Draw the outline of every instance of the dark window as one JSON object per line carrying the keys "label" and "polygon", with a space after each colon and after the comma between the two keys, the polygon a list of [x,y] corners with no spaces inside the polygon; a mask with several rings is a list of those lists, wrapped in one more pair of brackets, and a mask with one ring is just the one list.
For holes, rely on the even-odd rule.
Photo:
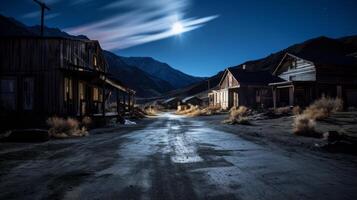
{"label": "dark window", "polygon": [[295,60],[293,61],[292,62],[290,66],[290,69],[296,69],[297,63]]}
{"label": "dark window", "polygon": [[73,99],[73,94],[72,83],[72,79],[66,77],[65,79],[64,77],[64,91],[65,93],[64,98],[65,102],[69,101]]}
{"label": "dark window", "polygon": [[31,110],[33,109],[34,95],[34,82],[33,78],[25,78],[23,81],[23,106],[24,110]]}
{"label": "dark window", "polygon": [[0,104],[1,110],[15,110],[16,106],[16,79],[14,78],[3,78],[5,79],[0,79],[0,89],[1,87],[0,94]]}

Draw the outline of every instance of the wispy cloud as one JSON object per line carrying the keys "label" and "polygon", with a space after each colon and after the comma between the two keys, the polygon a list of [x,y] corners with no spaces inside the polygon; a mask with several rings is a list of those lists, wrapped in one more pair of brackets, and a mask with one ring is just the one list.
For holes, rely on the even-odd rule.
{"label": "wispy cloud", "polygon": [[[22,18],[38,18],[40,17],[40,13],[42,12],[38,11],[33,11],[35,12],[30,12],[23,15]],[[60,15],[59,13],[45,13],[45,19],[48,20],[52,19]]]}
{"label": "wispy cloud", "polygon": [[72,0],[70,5],[77,5],[87,3],[94,1],[92,0]]}
{"label": "wispy cloud", "polygon": [[[218,15],[214,15],[200,18],[184,18],[185,13],[189,7],[189,0],[119,0],[99,7],[99,11],[104,11],[110,13],[117,13],[103,19],[79,26],[67,28],[66,31],[74,35],[83,34],[89,36],[90,38],[99,40],[105,49],[122,49],[170,37],[176,34],[171,30],[171,26],[176,22],[181,22],[183,27],[182,33],[194,30],[203,26],[208,22],[218,17]],[[120,10],[120,12],[115,12],[116,10]],[[124,12],[121,10],[127,10]]]}
{"label": "wispy cloud", "polygon": [[[43,2],[50,5],[53,4],[57,3],[61,1],[64,1],[62,0],[42,0],[42,3]],[[40,1],[41,1],[41,0],[40,0]]]}

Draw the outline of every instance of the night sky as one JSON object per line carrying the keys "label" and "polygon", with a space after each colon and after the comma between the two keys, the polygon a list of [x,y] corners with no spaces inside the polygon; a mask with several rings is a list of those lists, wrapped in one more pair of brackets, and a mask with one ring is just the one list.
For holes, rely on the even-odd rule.
{"label": "night sky", "polygon": [[[83,34],[100,41],[103,48],[108,49],[124,56],[150,56],[167,63],[176,68],[186,73],[198,76],[209,76],[229,66],[236,65],[248,60],[261,58],[296,43],[315,37],[323,35],[333,38],[357,34],[357,0],[252,0],[100,0],[47,0],[52,10],[46,14],[46,26],[57,27],[73,34]],[[0,14],[13,17],[28,25],[39,24],[39,7],[30,0],[0,0]],[[178,22],[183,26],[180,35],[172,30],[172,25]]]}

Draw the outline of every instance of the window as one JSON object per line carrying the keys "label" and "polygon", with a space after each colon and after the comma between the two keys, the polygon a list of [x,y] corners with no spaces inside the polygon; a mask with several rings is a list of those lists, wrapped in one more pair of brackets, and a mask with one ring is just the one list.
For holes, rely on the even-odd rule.
{"label": "window", "polygon": [[64,90],[65,93],[64,98],[65,102],[70,101],[73,99],[73,94],[72,83],[72,79],[66,77],[64,80],[64,88],[65,92]]}
{"label": "window", "polygon": [[290,69],[296,69],[297,63],[295,60],[293,61],[292,62],[290,66]]}
{"label": "window", "polygon": [[95,56],[93,56],[93,63],[94,67],[97,67],[97,63],[98,65],[97,61],[97,57]]}
{"label": "window", "polygon": [[15,110],[16,106],[16,79],[14,78],[6,78],[4,79],[0,79],[0,105],[1,109],[6,110]]}
{"label": "window", "polygon": [[80,82],[79,83],[79,98],[80,100],[84,100],[85,98],[85,90],[84,83]]}
{"label": "window", "polygon": [[289,76],[289,81],[297,80],[296,79],[296,75],[293,75]]}
{"label": "window", "polygon": [[232,76],[229,76],[229,82],[228,86],[231,87],[233,84],[233,80]]}
{"label": "window", "polygon": [[25,78],[23,81],[23,109],[26,110],[31,110],[33,109],[34,95],[34,79],[32,78]]}
{"label": "window", "polygon": [[93,101],[100,101],[101,103],[102,99],[102,91],[98,88],[93,88]]}

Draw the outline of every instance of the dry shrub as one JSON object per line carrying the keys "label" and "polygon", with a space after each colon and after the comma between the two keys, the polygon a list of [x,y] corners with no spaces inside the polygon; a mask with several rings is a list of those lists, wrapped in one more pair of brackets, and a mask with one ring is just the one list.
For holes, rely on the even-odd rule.
{"label": "dry shrub", "polygon": [[343,109],[343,102],[341,99],[337,98],[330,98],[322,97],[321,99],[317,100],[303,111],[303,114],[308,116],[310,119],[319,120],[324,119],[328,117],[333,113],[339,111]]}
{"label": "dry shrub", "polygon": [[144,113],[149,116],[156,116],[158,114],[159,110],[154,106],[149,106],[144,109]]}
{"label": "dry shrub", "polygon": [[88,133],[87,130],[85,126],[80,127],[80,123],[76,119],[70,118],[66,119],[57,117],[52,117],[47,120],[47,124],[50,126],[49,132],[50,136],[58,138],[75,137],[85,136],[89,134]]}
{"label": "dry shrub", "polygon": [[234,124],[242,124],[246,125],[250,124],[250,123],[247,116],[248,116],[250,111],[247,107],[243,106],[238,106],[240,107],[232,107],[230,110],[229,118],[223,121],[223,123]]}
{"label": "dry shrub", "polygon": [[297,135],[307,136],[316,137],[319,135],[315,130],[316,122],[315,120],[308,117],[307,115],[302,114],[296,116],[293,123],[293,132]]}
{"label": "dry shrub", "polygon": [[324,119],[328,117],[333,113],[342,110],[343,106],[343,103],[341,99],[335,98],[337,99],[322,97],[321,99],[317,100],[308,107],[301,113],[296,115],[295,116],[293,124],[293,132],[298,135],[301,135],[313,137],[319,137],[323,136],[319,133],[315,131],[316,121],[317,120],[319,120]]}
{"label": "dry shrub", "polygon": [[234,118],[243,117],[247,115],[249,110],[248,109],[247,107],[243,106],[239,106],[238,108],[236,107],[232,107],[230,110],[230,118]]}
{"label": "dry shrub", "polygon": [[176,111],[176,114],[180,115],[184,115],[192,117],[201,116],[207,116],[216,114],[220,112],[221,112],[221,110],[220,106],[209,106],[205,108],[201,108],[198,106],[191,105],[183,107],[182,107]]}
{"label": "dry shrub", "polygon": [[84,117],[83,117],[82,121],[82,125],[88,129],[91,125],[92,123],[92,119],[90,117],[86,116]]}
{"label": "dry shrub", "polygon": [[274,112],[276,115],[289,115],[291,113],[291,109],[288,105],[287,107],[280,107],[275,109]]}
{"label": "dry shrub", "polygon": [[177,108],[177,112],[181,112],[186,110],[190,107],[187,105],[178,105]]}
{"label": "dry shrub", "polygon": [[217,114],[222,112],[222,108],[218,105],[214,106],[209,106],[203,109],[202,108],[202,112],[203,114],[208,116],[211,115]]}
{"label": "dry shrub", "polygon": [[292,110],[292,112],[294,115],[298,115],[302,113],[302,108],[301,110],[300,106],[294,106]]}
{"label": "dry shrub", "polygon": [[176,113],[176,114],[181,115],[190,115],[190,114],[199,112],[199,110],[200,110],[198,106],[196,106],[189,104],[191,105],[185,106],[179,107],[181,108],[177,110]]}

